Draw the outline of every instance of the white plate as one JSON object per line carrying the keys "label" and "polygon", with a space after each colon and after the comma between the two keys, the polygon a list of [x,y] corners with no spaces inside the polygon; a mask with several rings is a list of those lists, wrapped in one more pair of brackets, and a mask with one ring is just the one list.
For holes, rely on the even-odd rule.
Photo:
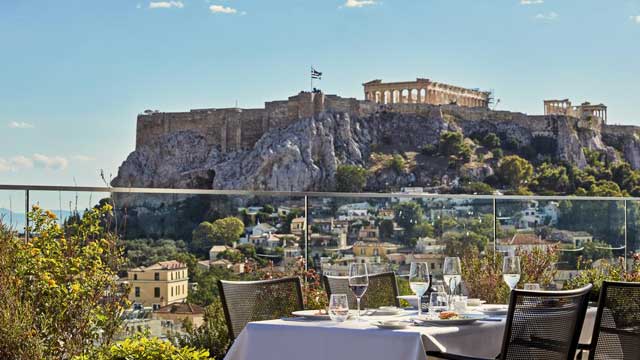
{"label": "white plate", "polygon": [[326,313],[321,313],[320,314],[318,310],[305,310],[301,311],[295,311],[291,314],[297,317],[302,317],[309,320],[331,320],[329,315]]}
{"label": "white plate", "polygon": [[424,318],[420,318],[416,321],[418,321],[425,324],[429,324],[445,326],[461,325],[465,325],[470,324],[476,321],[481,320],[488,318],[486,315],[480,314],[466,313],[468,314],[462,314],[458,315],[462,318],[456,319],[438,319]]}
{"label": "white plate", "polygon": [[381,321],[374,321],[376,322],[371,322],[371,324],[378,327],[378,328],[385,329],[394,330],[403,329],[407,328],[410,324],[409,322],[405,321],[395,321],[391,322]]}
{"label": "white plate", "polygon": [[508,306],[506,305],[484,305],[475,309],[478,311],[482,312],[482,313],[490,316],[507,315],[508,311]]}
{"label": "white plate", "polygon": [[397,307],[389,306],[385,306],[377,309],[368,309],[366,313],[366,314],[370,316],[386,316],[397,315],[403,312],[403,309]]}

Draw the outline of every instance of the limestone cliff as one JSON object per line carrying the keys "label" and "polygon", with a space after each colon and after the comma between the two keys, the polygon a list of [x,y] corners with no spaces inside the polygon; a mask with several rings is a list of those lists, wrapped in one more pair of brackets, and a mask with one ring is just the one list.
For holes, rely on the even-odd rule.
{"label": "limestone cliff", "polygon": [[[566,161],[581,167],[587,165],[582,147],[603,151],[613,159],[622,154],[636,169],[640,167],[640,141],[635,134],[636,127],[616,128],[563,116],[531,116],[520,113],[453,106],[410,105],[381,108],[377,111],[359,116],[349,112],[324,111],[314,116],[299,119],[284,127],[269,129],[251,148],[223,153],[219,147],[210,143],[200,132],[184,130],[169,133],[143,143],[123,163],[111,185],[121,187],[153,187],[274,190],[290,191],[333,190],[336,168],[341,164],[358,164],[370,169],[369,191],[387,190],[403,186],[431,186],[444,175],[453,179],[465,170],[467,176],[480,177],[492,174],[491,165],[471,164],[458,170],[449,168],[447,164],[419,155],[420,148],[429,144],[436,145],[443,130],[457,130],[472,138],[491,132],[495,133],[515,152],[527,148],[531,156]],[[391,156],[396,151],[407,158],[407,166],[400,171],[376,165],[374,160],[378,154]],[[617,150],[606,144],[616,144]]]}

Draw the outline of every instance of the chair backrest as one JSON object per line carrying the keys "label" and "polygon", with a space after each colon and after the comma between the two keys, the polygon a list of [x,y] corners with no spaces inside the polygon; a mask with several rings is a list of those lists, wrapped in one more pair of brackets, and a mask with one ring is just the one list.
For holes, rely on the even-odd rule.
{"label": "chair backrest", "polygon": [[[361,309],[370,308],[376,308],[382,306],[399,306],[398,291],[395,272],[386,272],[369,275],[369,284],[366,292],[362,298],[361,303]],[[328,298],[333,294],[347,294],[350,308],[355,310],[356,306],[356,299],[349,287],[348,277],[342,276],[325,276],[323,278],[323,282]]]}
{"label": "chair backrest", "polygon": [[515,290],[511,292],[509,308],[500,359],[507,360],[533,359],[550,360],[561,360],[574,359],[577,345],[588,305],[588,298],[592,285],[578,289],[567,291],[535,291]]}
{"label": "chair backrest", "polygon": [[640,283],[616,282],[609,282],[605,281],[602,285],[590,348],[589,359],[640,359]]}
{"label": "chair backrest", "polygon": [[275,319],[290,316],[291,312],[304,309],[300,278],[296,277],[289,277],[274,280],[256,281],[229,281],[219,280],[218,285],[230,339],[235,339],[249,322]]}

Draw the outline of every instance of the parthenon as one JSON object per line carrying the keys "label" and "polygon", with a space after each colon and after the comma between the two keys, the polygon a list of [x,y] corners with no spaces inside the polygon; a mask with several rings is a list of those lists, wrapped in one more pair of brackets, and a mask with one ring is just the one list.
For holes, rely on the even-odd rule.
{"label": "parthenon", "polygon": [[563,115],[570,116],[582,119],[589,117],[599,117],[606,125],[607,119],[607,107],[603,103],[595,105],[588,102],[585,102],[578,106],[573,106],[570,100],[566,99],[560,100],[544,100],[544,111],[545,115]]}
{"label": "parthenon", "polygon": [[490,92],[481,91],[442,83],[434,82],[429,79],[417,78],[416,81],[384,83],[379,79],[367,82],[363,84],[364,87],[365,99],[371,101],[381,104],[412,103],[420,103],[436,105],[441,105],[456,104],[460,106],[473,107],[488,107],[490,98]]}

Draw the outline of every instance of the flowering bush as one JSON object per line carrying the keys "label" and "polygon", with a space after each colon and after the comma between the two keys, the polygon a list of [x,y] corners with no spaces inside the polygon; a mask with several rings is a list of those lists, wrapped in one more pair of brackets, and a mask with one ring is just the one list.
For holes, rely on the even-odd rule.
{"label": "flowering bush", "polygon": [[[124,262],[114,234],[105,231],[101,223],[110,215],[112,208],[107,203],[101,207],[89,210],[78,220],[64,227],[59,225],[54,214],[34,205],[28,216],[31,224],[27,231],[32,235],[28,243],[9,232],[0,237],[0,315],[0,358],[19,359],[23,358],[66,359],[79,354],[96,343],[109,343],[120,325],[120,313],[127,304],[126,289],[120,289],[116,283],[118,267]],[[12,342],[16,335],[20,342]]]}
{"label": "flowering bush", "polygon": [[[477,251],[469,251],[463,256],[461,261],[464,284],[467,288],[470,297],[480,298],[490,303],[506,303],[509,298],[509,288],[503,280],[502,271],[503,255],[498,253],[494,257],[492,253],[482,255]],[[515,253],[521,258],[521,276],[519,286],[526,283],[537,283],[544,287],[552,283],[556,273],[554,264],[558,261],[558,249],[554,247],[548,247],[545,249],[535,248],[529,251],[520,250]]]}
{"label": "flowering bush", "polygon": [[90,356],[86,355],[74,358],[74,360],[202,360],[209,359],[209,352],[205,350],[198,350],[187,347],[178,348],[168,341],[161,340],[153,337],[147,337],[143,334],[139,334],[111,346],[107,351],[97,353]]}
{"label": "flowering bush", "polygon": [[633,257],[633,263],[630,271],[626,271],[625,266],[624,259],[620,258],[617,263],[610,263],[603,259],[598,267],[592,267],[592,261],[585,261],[579,258],[577,267],[579,271],[577,275],[565,283],[565,288],[570,289],[580,288],[588,284],[594,284],[590,296],[591,301],[597,301],[603,281],[617,281],[640,282],[640,253],[636,253]]}

